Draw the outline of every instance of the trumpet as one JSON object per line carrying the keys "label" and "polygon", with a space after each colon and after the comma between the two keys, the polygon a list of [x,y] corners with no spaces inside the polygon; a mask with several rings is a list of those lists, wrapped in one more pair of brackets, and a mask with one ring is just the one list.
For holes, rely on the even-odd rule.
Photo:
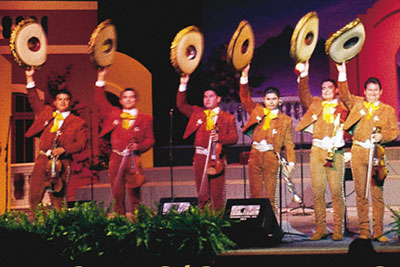
{"label": "trumpet", "polygon": [[279,163],[280,163],[282,176],[286,183],[288,192],[293,194],[293,201],[297,203],[301,203],[303,202],[301,197],[297,194],[296,190],[290,176],[291,176],[291,174],[289,170],[289,165],[285,158],[281,157],[277,152]]}

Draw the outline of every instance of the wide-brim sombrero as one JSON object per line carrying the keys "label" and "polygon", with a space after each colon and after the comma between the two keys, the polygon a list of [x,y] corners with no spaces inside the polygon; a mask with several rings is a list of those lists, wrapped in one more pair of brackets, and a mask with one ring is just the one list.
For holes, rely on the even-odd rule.
{"label": "wide-brim sombrero", "polygon": [[174,39],[171,44],[170,49],[170,59],[172,65],[178,73],[183,74],[191,74],[196,69],[200,62],[203,54],[204,46],[204,40],[203,35],[200,31],[198,27],[194,26],[188,26],[177,33]]}
{"label": "wide-brim sombrero", "polygon": [[30,67],[39,68],[46,62],[47,56],[47,39],[46,34],[42,26],[33,19],[29,19],[20,21],[12,32],[10,39],[10,49],[16,63],[20,66],[25,69],[29,69]]}
{"label": "wide-brim sombrero", "polygon": [[293,33],[291,38],[290,55],[295,63],[305,62],[310,59],[313,53],[316,46],[318,40],[319,28],[319,21],[318,17],[317,12],[312,11],[303,16],[299,21],[296,26]]}
{"label": "wide-brim sombrero", "polygon": [[253,57],[254,49],[254,44],[255,40],[253,31],[251,26],[249,22],[245,20],[240,22],[238,27],[232,37],[229,43],[227,51],[227,59],[228,63],[232,65],[236,70],[240,71],[246,66],[250,63]]}
{"label": "wide-brim sombrero", "polygon": [[113,62],[114,56],[117,46],[117,37],[116,30],[115,26],[111,22],[111,20],[107,19],[98,25],[91,35],[89,43],[89,55],[90,59],[96,68],[102,68],[110,66]]}
{"label": "wide-brim sombrero", "polygon": [[346,62],[355,57],[361,50],[365,41],[366,36],[365,29],[359,18],[351,22],[333,34],[329,37],[325,44],[325,52],[334,62],[339,64],[343,62]]}

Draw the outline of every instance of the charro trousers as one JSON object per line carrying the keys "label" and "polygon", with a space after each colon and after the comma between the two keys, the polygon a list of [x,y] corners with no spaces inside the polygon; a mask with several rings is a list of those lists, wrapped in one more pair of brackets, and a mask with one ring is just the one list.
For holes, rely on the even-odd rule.
{"label": "charro trousers", "polygon": [[[125,215],[126,210],[125,199],[125,188],[127,191],[128,199],[130,206],[130,210],[133,214],[141,202],[141,198],[140,187],[135,188],[131,188],[125,187],[125,179],[124,175],[117,177],[117,175],[122,158],[122,157],[114,153],[111,154],[109,165],[109,175],[110,181],[113,200],[115,201],[114,209],[117,213],[121,215]],[[127,163],[126,169],[130,167]],[[117,178],[122,180],[117,181]]]}
{"label": "charro trousers", "polygon": [[339,233],[343,233],[344,209],[344,194],[343,189],[344,167],[344,158],[342,153],[336,153],[335,156],[334,161],[331,167],[324,166],[326,162],[327,154],[327,150],[320,148],[316,146],[312,146],[311,150],[310,161],[311,180],[312,184],[314,205],[316,227],[316,231],[326,233],[326,203],[325,199],[326,185],[328,183],[331,194],[333,213],[334,232]]}
{"label": "charro trousers", "polygon": [[276,153],[273,151],[269,151],[261,152],[253,148],[250,153],[248,165],[249,169],[249,173],[250,193],[251,198],[268,198],[275,213],[276,210],[276,193],[277,179],[279,168],[279,162]]}
{"label": "charro trousers", "polygon": [[[48,178],[46,169],[49,161],[48,156],[40,154],[36,159],[32,173],[30,178],[29,197],[29,203],[31,208],[36,208],[37,206],[41,202],[46,191],[46,187],[50,184],[49,183],[50,178]],[[60,209],[65,205],[65,200],[67,189],[68,181],[70,174],[70,160],[66,159],[61,160],[63,167],[61,178],[64,183],[64,187],[60,192],[56,193],[50,193],[49,196],[52,204],[55,208]]]}
{"label": "charro trousers", "polygon": [[196,187],[199,198],[199,205],[202,209],[211,199],[211,205],[214,210],[219,210],[223,208],[225,203],[225,169],[221,174],[214,176],[210,176],[206,175],[205,177],[208,181],[207,194],[204,196],[200,196],[200,188],[205,165],[206,155],[199,154],[195,154],[193,160],[193,164],[195,180]]}
{"label": "charro trousers", "polygon": [[[357,145],[353,145],[351,149],[352,155],[351,164],[356,196],[357,213],[360,231],[360,234],[370,237],[369,216],[369,199],[365,197],[368,166],[369,149],[367,149]],[[372,203],[372,208],[373,230],[374,238],[380,236],[383,232],[384,201],[383,194],[383,186],[379,186],[375,184],[373,179],[371,177],[370,192]]]}

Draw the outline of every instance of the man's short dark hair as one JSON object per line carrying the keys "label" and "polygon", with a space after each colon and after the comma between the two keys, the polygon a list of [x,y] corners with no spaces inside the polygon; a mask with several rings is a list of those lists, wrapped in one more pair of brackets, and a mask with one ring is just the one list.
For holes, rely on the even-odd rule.
{"label": "man's short dark hair", "polygon": [[139,95],[137,90],[132,88],[125,88],[122,92],[121,90],[120,97],[121,97],[123,93],[127,91],[131,91],[135,93],[137,99]]}
{"label": "man's short dark hair", "polygon": [[328,82],[332,82],[330,83],[334,84],[335,88],[337,88],[337,82],[335,80],[328,78],[321,81],[321,87],[323,83]]}
{"label": "man's short dark hair", "polygon": [[267,94],[271,93],[275,93],[273,94],[277,95],[278,98],[280,98],[280,92],[278,88],[274,87],[269,87],[265,89],[264,92],[264,98]]}
{"label": "man's short dark hair", "polygon": [[72,97],[71,93],[68,89],[64,88],[63,89],[57,90],[55,96],[56,98],[57,96],[57,95],[61,94],[65,94],[69,95],[70,99]]}
{"label": "man's short dark hair", "polygon": [[213,87],[210,87],[206,89],[203,91],[203,95],[204,97],[204,93],[207,91],[211,91],[215,92],[216,95],[220,97],[221,97],[220,89],[219,91],[218,89]]}
{"label": "man's short dark hair", "polygon": [[368,78],[364,85],[364,89],[366,89],[368,84],[373,83],[373,84],[377,84],[379,85],[379,89],[382,90],[382,88],[381,83],[379,79],[375,77],[372,77]]}

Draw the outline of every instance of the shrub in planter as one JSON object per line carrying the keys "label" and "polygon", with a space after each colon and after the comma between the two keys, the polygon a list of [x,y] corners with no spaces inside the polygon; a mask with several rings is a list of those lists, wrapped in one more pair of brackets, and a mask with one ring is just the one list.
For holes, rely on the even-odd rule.
{"label": "shrub in planter", "polygon": [[223,228],[230,227],[230,222],[222,217],[222,212],[216,212],[208,208],[203,209],[193,206],[186,211],[181,213],[173,209],[167,214],[163,215],[158,213],[154,210],[142,205],[136,215],[136,222],[134,225],[134,231],[136,234],[137,246],[145,246],[147,253],[146,257],[155,258],[166,263],[170,262],[188,264],[195,261],[211,259],[217,254],[235,246],[235,244],[223,233]]}
{"label": "shrub in planter", "polygon": [[18,211],[7,212],[0,217],[0,240],[3,246],[9,246],[11,256],[19,249],[19,257],[30,264],[18,264],[13,266],[46,266],[46,259],[50,266],[73,266],[77,265],[88,266],[130,266],[133,262],[139,266],[150,266],[175,263],[190,264],[211,259],[217,254],[236,245],[224,234],[223,229],[230,226],[229,221],[223,218],[222,212],[215,212],[207,208],[202,210],[195,206],[182,213],[178,213],[175,209],[165,215],[160,214],[154,209],[141,205],[134,216],[132,221],[125,217],[116,214],[110,217],[108,211],[92,202],[87,202],[59,210],[47,207],[40,207],[32,211],[31,215]]}

